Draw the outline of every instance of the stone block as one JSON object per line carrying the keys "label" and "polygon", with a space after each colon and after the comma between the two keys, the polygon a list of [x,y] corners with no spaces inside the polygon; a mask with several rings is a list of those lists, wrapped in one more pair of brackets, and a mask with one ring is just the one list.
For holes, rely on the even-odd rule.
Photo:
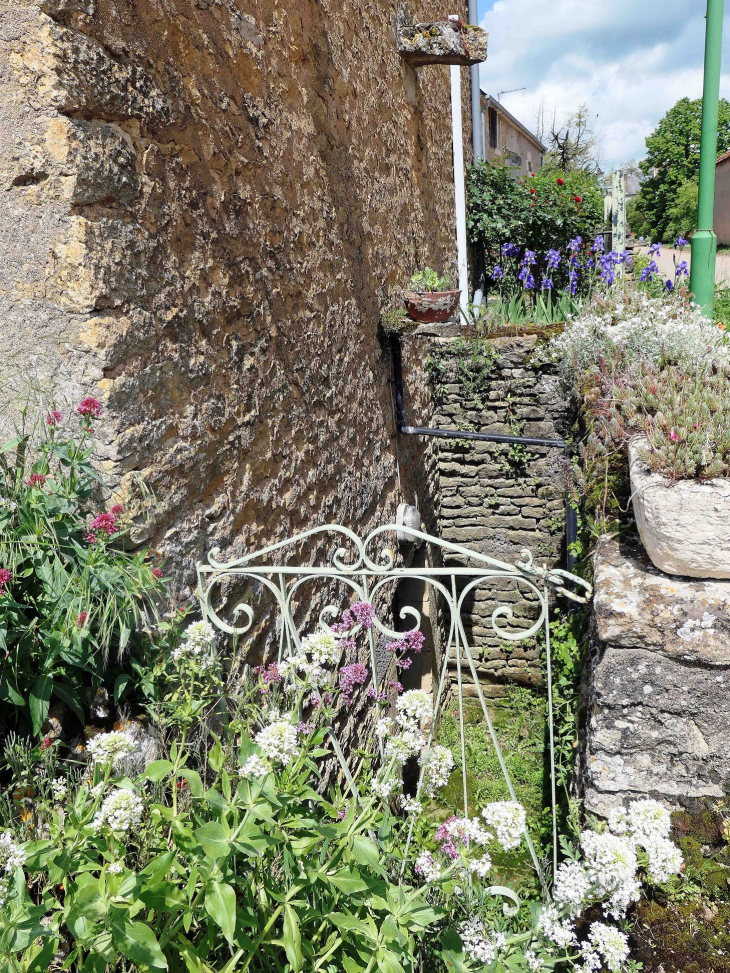
{"label": "stone block", "polygon": [[693,806],[697,801],[716,800],[730,794],[730,644],[727,637],[730,624],[730,582],[705,582],[664,575],[652,566],[636,538],[626,541],[602,539],[596,553],[594,614],[591,659],[584,678],[585,742],[581,764],[586,810],[605,815],[610,807],[634,797],[649,795],[672,807]]}

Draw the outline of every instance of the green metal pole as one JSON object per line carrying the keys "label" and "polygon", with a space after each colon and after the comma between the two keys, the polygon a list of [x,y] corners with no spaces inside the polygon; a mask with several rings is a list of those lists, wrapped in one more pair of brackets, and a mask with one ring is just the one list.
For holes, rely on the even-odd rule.
{"label": "green metal pole", "polygon": [[691,262],[690,291],[706,315],[712,316],[713,311],[717,238],[713,230],[713,219],[715,188],[715,168],[716,164],[723,16],[724,0],[707,0],[706,33],[700,155],[699,190],[697,229],[691,239]]}

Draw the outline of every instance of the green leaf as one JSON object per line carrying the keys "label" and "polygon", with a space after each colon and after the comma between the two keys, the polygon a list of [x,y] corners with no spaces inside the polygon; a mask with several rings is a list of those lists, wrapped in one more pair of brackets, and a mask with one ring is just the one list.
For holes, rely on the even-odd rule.
{"label": "green leaf", "polygon": [[168,970],[168,963],[151,928],[143,923],[139,922],[130,922],[122,918],[114,918],[112,925],[112,934],[114,943],[120,953],[136,965],[145,965],[155,969]]}
{"label": "green leaf", "polygon": [[16,687],[4,675],[0,680],[0,700],[8,702],[15,706],[21,707],[25,707],[25,701],[22,695],[18,692]]}
{"label": "green leaf", "polygon": [[382,871],[380,856],[377,845],[369,838],[363,835],[356,835],[353,841],[353,855],[358,864],[372,868],[378,872]]}
{"label": "green leaf", "polygon": [[233,889],[230,885],[211,880],[208,885],[205,894],[205,910],[212,920],[219,926],[228,942],[233,945],[236,925],[236,897]]}
{"label": "green leaf", "polygon": [[220,742],[216,737],[216,743],[211,749],[208,755],[208,763],[212,770],[217,773],[222,769],[224,761],[224,753]]}
{"label": "green leaf", "polygon": [[344,869],[332,875],[328,875],[329,881],[337,888],[341,891],[349,894],[368,890],[368,884],[362,880],[359,872],[355,869]]}
{"label": "green leaf", "polygon": [[43,674],[36,679],[30,692],[29,702],[34,734],[39,734],[48,713],[50,701],[53,690],[53,677],[47,674]]}
{"label": "green leaf", "polygon": [[115,704],[118,704],[127,687],[132,680],[131,674],[127,673],[122,673],[117,678],[114,685],[113,695]]}
{"label": "green leaf", "polygon": [[449,969],[449,973],[468,973],[464,960],[462,940],[456,931],[452,929],[448,929],[444,933],[441,939],[441,956]]}
{"label": "green leaf", "polygon": [[158,760],[152,762],[145,768],[144,775],[147,779],[154,782],[158,782],[163,779],[171,773],[173,769],[173,764],[167,760]]}
{"label": "green leaf", "polygon": [[202,846],[206,854],[215,859],[223,857],[229,853],[231,846],[230,836],[228,832],[220,823],[214,822],[210,822],[195,831],[195,837]]}
{"label": "green leaf", "polygon": [[70,707],[83,725],[85,724],[85,716],[84,711],[79,701],[78,694],[72,685],[66,682],[56,682],[53,687],[54,694]]}
{"label": "green leaf", "polygon": [[301,945],[301,935],[298,916],[291,904],[287,903],[284,907],[283,940],[286,955],[294,973],[299,973],[303,963],[303,957]]}
{"label": "green leaf", "polygon": [[192,796],[198,798],[203,796],[203,787],[200,775],[196,772],[187,768],[183,768],[178,774],[186,780]]}

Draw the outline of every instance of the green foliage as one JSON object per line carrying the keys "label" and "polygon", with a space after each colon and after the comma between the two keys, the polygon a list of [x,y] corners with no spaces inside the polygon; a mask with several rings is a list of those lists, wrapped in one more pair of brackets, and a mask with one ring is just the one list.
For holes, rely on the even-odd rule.
{"label": "green foliage", "polygon": [[693,233],[696,227],[697,217],[699,186],[697,177],[686,181],[680,186],[668,211],[668,226],[663,238],[673,243],[680,236],[687,238]]}
{"label": "green foliage", "polygon": [[545,326],[560,324],[579,313],[583,303],[580,299],[563,292],[556,296],[550,291],[546,295],[538,293],[534,298],[527,298],[523,291],[508,298],[491,299],[474,313],[471,320],[482,334],[497,333],[506,326],[530,324]]}
{"label": "green foliage", "polygon": [[451,278],[440,275],[429,267],[426,267],[418,271],[411,277],[410,284],[410,288],[417,293],[445,291],[450,289],[452,284]]}
{"label": "green foliage", "polygon": [[[640,192],[641,203],[635,203],[634,212],[641,217],[641,222],[630,222],[634,232],[660,240],[667,238],[674,218],[671,211],[679,205],[679,194],[683,191],[682,206],[686,206],[689,190],[685,188],[688,181],[697,179],[699,169],[702,100],[684,97],[677,102],[660,121],[656,129],[646,140],[647,156],[639,165],[647,177]],[[717,150],[720,155],[730,147],[730,103],[722,98],[719,105]]]}
{"label": "green foliage", "polygon": [[497,359],[497,352],[491,343],[482,339],[468,340],[459,338],[453,341],[433,349],[426,365],[426,370],[435,388],[436,399],[441,400],[444,384],[459,383],[464,389],[469,398],[475,402],[478,408],[482,408],[490,386],[490,377]]}
{"label": "green foliage", "polygon": [[122,675],[122,659],[143,650],[142,630],[156,617],[154,603],[164,589],[146,559],[146,553],[126,554],[115,542],[124,536],[124,513],[121,507],[103,515],[102,529],[92,530],[88,520],[103,510],[103,483],[91,464],[93,441],[89,421],[82,417],[78,437],[57,438],[55,425],[47,426],[45,437],[24,433],[0,448],[0,566],[6,579],[0,589],[0,729],[16,726],[23,732],[39,733],[54,699],[69,705],[83,726],[86,700],[103,685],[113,692],[116,680]]}
{"label": "green foliage", "polygon": [[581,171],[566,173],[550,168],[543,169],[533,177],[515,181],[513,169],[502,159],[489,162],[479,162],[470,168],[467,188],[468,210],[468,229],[472,243],[485,252],[488,280],[494,267],[501,263],[503,245],[509,243],[535,252],[541,262],[549,248],[564,249],[572,238],[580,236],[587,240],[599,233],[603,225],[603,194],[596,177]]}

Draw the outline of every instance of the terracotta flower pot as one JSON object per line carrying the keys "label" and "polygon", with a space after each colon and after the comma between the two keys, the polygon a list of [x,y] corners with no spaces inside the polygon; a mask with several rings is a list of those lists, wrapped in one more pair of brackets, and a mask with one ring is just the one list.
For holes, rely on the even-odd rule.
{"label": "terracotta flower pot", "polygon": [[454,291],[406,293],[404,297],[404,303],[408,314],[413,320],[425,323],[443,322],[449,320],[453,315],[459,303],[461,290]]}

